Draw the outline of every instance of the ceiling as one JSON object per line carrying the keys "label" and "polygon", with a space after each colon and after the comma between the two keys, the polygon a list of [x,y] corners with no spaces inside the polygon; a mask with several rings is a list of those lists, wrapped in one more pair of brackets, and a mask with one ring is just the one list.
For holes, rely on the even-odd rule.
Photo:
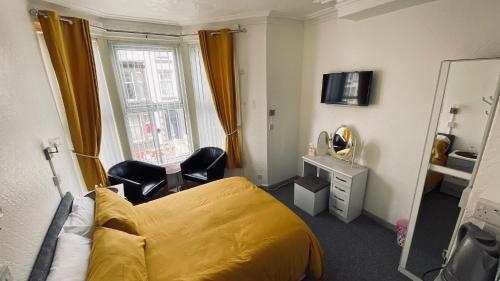
{"label": "ceiling", "polygon": [[81,12],[88,13],[99,17],[117,19],[143,21],[179,25],[190,25],[268,15],[271,13],[286,17],[302,19],[311,14],[332,6],[334,4],[322,4],[314,3],[310,0],[42,0],[45,2],[62,6]]}

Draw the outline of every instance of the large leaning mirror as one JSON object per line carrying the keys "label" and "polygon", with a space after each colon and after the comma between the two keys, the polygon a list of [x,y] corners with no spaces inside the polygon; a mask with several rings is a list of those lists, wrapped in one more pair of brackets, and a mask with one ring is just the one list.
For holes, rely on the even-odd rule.
{"label": "large leaning mirror", "polygon": [[464,189],[473,187],[474,174],[480,160],[498,98],[500,70],[500,59],[443,61],[436,91],[435,104],[427,137],[426,146],[418,179],[408,231],[400,263],[400,270],[414,280],[434,280],[440,273],[439,268],[443,266],[451,254],[448,250],[455,236],[455,228],[461,215],[459,204]]}

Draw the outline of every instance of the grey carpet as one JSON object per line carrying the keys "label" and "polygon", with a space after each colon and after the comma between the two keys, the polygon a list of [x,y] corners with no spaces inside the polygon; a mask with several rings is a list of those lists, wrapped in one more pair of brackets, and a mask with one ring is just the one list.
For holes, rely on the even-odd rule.
{"label": "grey carpet", "polygon": [[[293,205],[293,185],[289,184],[276,191],[269,193],[286,205],[305,221],[319,240],[324,252],[325,280],[332,281],[401,281],[409,280],[397,271],[401,250],[396,241],[395,233],[363,215],[349,224],[346,224],[328,213],[324,212],[314,217],[309,215]],[[310,281],[314,279],[304,279]]]}
{"label": "grey carpet", "polygon": [[[408,270],[418,276],[431,269],[439,267],[443,264],[442,253],[443,249],[448,248],[449,244],[460,210],[458,206],[459,198],[444,194],[435,189],[431,192],[423,196],[419,213],[416,224],[413,241],[408,258],[407,266]],[[435,272],[428,275],[424,280],[434,280],[438,272]]]}

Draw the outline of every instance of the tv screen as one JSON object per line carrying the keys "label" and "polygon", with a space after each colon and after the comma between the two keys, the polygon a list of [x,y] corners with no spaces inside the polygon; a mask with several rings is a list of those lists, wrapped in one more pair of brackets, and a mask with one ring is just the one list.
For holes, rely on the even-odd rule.
{"label": "tv screen", "polygon": [[354,105],[365,106],[369,104],[373,71],[361,71],[357,72],[353,72],[331,73],[323,75],[323,83],[322,88],[321,103],[332,104]]}

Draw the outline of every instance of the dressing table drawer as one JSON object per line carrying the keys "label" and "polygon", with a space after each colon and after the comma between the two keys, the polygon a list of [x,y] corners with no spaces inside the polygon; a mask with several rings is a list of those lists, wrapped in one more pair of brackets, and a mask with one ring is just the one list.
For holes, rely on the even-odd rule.
{"label": "dressing table drawer", "polygon": [[338,173],[333,173],[333,182],[339,183],[348,187],[350,187],[352,182],[352,178],[345,175]]}
{"label": "dressing table drawer", "polygon": [[340,201],[333,198],[330,198],[329,203],[329,210],[344,218],[347,218],[348,205]]}
{"label": "dressing table drawer", "polygon": [[348,198],[350,193],[351,188],[342,184],[336,183],[338,182],[333,182],[331,185],[331,191],[343,195]]}
{"label": "dressing table drawer", "polygon": [[349,193],[347,192],[343,192],[335,188],[332,188],[330,191],[330,198],[336,198],[336,199],[348,204],[349,198]]}

